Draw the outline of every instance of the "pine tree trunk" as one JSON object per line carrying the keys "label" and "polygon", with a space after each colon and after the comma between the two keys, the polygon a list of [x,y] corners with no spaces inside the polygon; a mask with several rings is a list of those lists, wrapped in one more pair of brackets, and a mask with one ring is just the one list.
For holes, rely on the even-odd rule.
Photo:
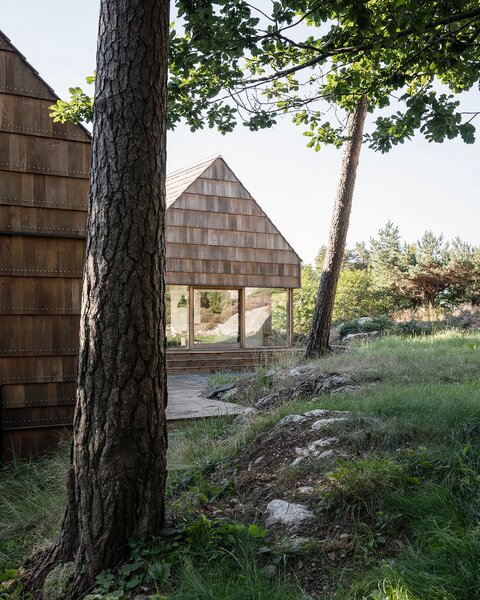
{"label": "pine tree trunk", "polygon": [[68,483],[68,506],[59,541],[32,571],[30,581],[37,589],[55,563],[73,561],[75,565],[75,597],[80,597],[101,570],[116,565],[128,552],[128,541],[157,534],[163,525],[167,443],[166,426],[165,317],[164,313],[165,271],[166,88],[169,20],[167,0],[101,0],[100,14],[89,212],[82,305],[77,396],[71,470]]}
{"label": "pine tree trunk", "polygon": [[359,101],[354,111],[348,116],[347,131],[348,140],[345,144],[342,159],[341,173],[336,195],[327,250],[319,286],[306,353],[306,357],[322,356],[329,350],[329,338],[336,291],[341,269],[345,248],[355,184],[356,174],[363,137],[364,124],[367,110],[367,101],[364,95]]}

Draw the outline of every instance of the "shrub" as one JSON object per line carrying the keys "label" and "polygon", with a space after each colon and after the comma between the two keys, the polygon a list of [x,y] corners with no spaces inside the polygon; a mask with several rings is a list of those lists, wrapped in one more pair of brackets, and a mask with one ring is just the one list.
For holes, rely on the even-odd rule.
{"label": "shrub", "polygon": [[341,272],[338,284],[333,315],[334,322],[356,319],[365,315],[372,316],[378,316],[388,313],[395,308],[395,301],[391,293],[387,290],[379,288],[374,284],[372,275],[370,271],[357,269],[346,269]]}

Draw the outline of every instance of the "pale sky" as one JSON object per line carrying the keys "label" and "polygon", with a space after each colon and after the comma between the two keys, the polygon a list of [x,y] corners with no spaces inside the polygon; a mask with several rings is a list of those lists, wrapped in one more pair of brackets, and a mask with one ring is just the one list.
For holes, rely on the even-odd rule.
{"label": "pale sky", "polygon": [[[472,146],[456,140],[434,145],[419,138],[395,148],[386,155],[376,153],[364,146],[359,166],[348,242],[366,241],[390,219],[398,226],[405,240],[416,241],[427,228],[450,239],[457,236],[474,244],[480,244],[480,118],[477,122],[477,142]],[[183,126],[168,135],[168,170],[173,171],[219,152],[305,262],[311,262],[319,248],[327,239],[332,206],[340,164],[340,152],[326,147],[317,153],[307,147],[301,130],[286,119],[273,129],[252,133],[240,124],[233,133],[223,136],[210,129],[193,134]],[[87,89],[83,79],[94,71],[99,0],[84,0],[80,3],[69,0],[0,0],[2,16],[0,28],[60,97],[67,98],[69,86],[79,85]],[[478,110],[480,92],[474,91],[465,98],[465,110]]]}

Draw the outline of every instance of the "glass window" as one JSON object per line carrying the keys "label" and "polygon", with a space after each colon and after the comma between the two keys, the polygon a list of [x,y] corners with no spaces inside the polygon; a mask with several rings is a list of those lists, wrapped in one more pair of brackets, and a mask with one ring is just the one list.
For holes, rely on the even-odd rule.
{"label": "glass window", "polygon": [[240,341],[239,290],[203,289],[195,289],[194,294],[194,345],[204,344],[211,346],[238,346]]}
{"label": "glass window", "polygon": [[167,348],[187,348],[189,343],[188,339],[189,321],[188,296],[188,286],[167,286],[166,291],[166,322],[167,344]]}
{"label": "glass window", "polygon": [[252,347],[287,346],[289,342],[288,290],[275,288],[246,288],[245,293],[245,346]]}

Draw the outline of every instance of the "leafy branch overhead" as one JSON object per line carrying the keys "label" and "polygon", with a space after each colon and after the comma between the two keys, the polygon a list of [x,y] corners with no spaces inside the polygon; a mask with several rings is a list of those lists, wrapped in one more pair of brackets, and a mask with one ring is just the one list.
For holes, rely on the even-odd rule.
{"label": "leafy branch overhead", "polygon": [[[169,125],[172,129],[183,120],[194,131],[209,125],[226,134],[240,122],[252,130],[271,127],[282,115],[291,115],[295,123],[304,127],[309,146],[318,150],[322,144],[341,145],[344,139],[343,111],[350,112],[363,94],[368,98],[370,112],[381,111],[365,136],[371,148],[385,152],[419,132],[428,140],[438,142],[460,136],[467,143],[473,143],[475,132],[474,119],[480,111],[463,112],[456,96],[480,84],[480,9],[476,0],[329,0],[293,0],[275,1],[270,4],[240,0],[177,0],[177,22],[170,31]],[[79,88],[72,88],[70,102],[59,101],[52,111],[56,120],[90,121],[93,113],[93,100]]]}

